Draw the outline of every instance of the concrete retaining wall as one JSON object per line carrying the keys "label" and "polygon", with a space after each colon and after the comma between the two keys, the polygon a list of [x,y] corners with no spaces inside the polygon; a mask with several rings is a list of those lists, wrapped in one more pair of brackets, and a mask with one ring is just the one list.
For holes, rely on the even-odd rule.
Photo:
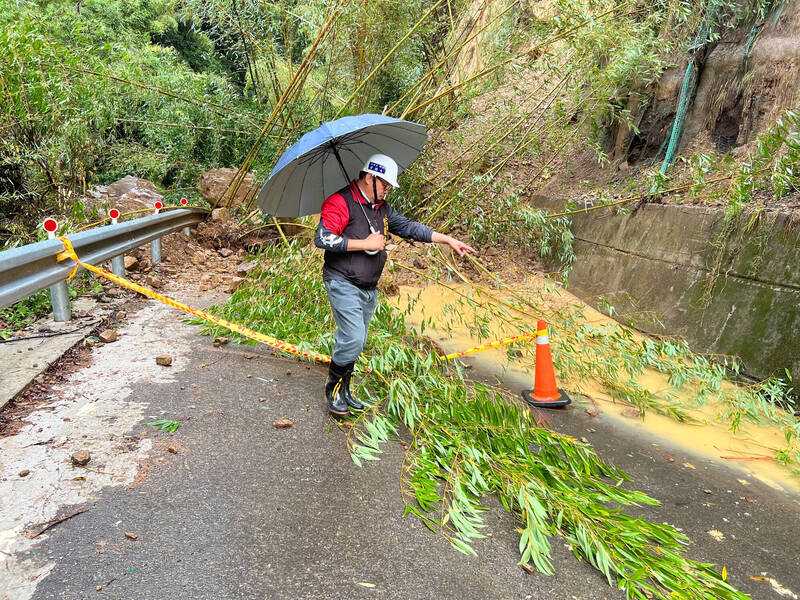
{"label": "concrete retaining wall", "polygon": [[[800,381],[800,214],[765,212],[752,223],[752,214],[743,214],[733,223],[725,223],[725,208],[648,204],[626,215],[615,215],[612,208],[575,216],[573,223],[577,261],[569,279],[571,291],[582,297],[601,295],[609,299],[620,313],[651,310],[659,313],[665,327],[640,319],[635,326],[652,333],[677,335],[687,340],[695,351],[738,355],[743,359],[743,372],[758,378],[781,374],[788,367],[796,381]],[[712,275],[718,269],[719,273],[715,281]]]}

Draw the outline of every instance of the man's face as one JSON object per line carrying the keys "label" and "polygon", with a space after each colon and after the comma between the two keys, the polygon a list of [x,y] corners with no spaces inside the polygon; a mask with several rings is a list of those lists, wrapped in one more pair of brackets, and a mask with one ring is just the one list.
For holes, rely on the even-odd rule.
{"label": "man's face", "polygon": [[[377,193],[377,197],[374,201],[383,201],[386,197],[392,190],[392,185],[387,182],[381,178],[373,175],[370,176],[374,179]],[[372,186],[369,190],[372,191]]]}

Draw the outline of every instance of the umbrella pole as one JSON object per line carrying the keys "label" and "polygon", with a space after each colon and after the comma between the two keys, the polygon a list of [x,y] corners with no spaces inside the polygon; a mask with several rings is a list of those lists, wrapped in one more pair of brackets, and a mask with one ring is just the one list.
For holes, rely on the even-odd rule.
{"label": "umbrella pole", "polygon": [[345,179],[345,185],[349,185],[350,181],[349,177],[346,170],[344,166],[337,147],[335,143],[331,142],[330,146],[339,165],[341,169]]}

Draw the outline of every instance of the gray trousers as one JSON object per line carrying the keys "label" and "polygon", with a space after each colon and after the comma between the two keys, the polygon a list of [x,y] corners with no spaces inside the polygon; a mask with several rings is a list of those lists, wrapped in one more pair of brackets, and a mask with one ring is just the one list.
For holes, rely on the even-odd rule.
{"label": "gray trousers", "polygon": [[343,279],[331,279],[324,282],[337,328],[334,338],[333,362],[342,366],[355,362],[365,346],[369,324],[376,307],[378,294],[377,290],[364,290]]}

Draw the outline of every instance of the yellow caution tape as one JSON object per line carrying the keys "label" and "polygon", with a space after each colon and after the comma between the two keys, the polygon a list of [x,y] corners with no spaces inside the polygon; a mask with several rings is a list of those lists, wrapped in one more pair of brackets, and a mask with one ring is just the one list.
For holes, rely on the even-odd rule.
{"label": "yellow caution tape", "polygon": [[[272,347],[295,355],[313,359],[325,363],[331,363],[331,357],[312,351],[301,350],[298,346],[261,333],[226,320],[201,310],[194,309],[169,297],[162,295],[122,277],[117,276],[106,270],[81,261],[67,236],[57,238],[64,244],[65,250],[57,254],[57,261],[72,259],[75,263],[75,267],[66,279],[68,280],[75,276],[79,265],[121,286],[178,309],[209,322],[215,324]],[[519,341],[528,341],[535,338],[537,334],[546,336],[546,329],[544,332],[538,331],[534,334],[524,334],[505,338],[491,343],[439,357],[447,360],[503,346]]]}
{"label": "yellow caution tape", "polygon": [[72,278],[77,271],[79,265],[88,270],[108,279],[121,286],[205,320],[233,331],[257,341],[283,351],[325,363],[331,362],[331,358],[326,355],[310,351],[301,350],[298,346],[285,342],[202,311],[195,309],[168,297],[164,296],[124,278],[115,275],[103,269],[81,261],[75,252],[69,239],[65,237],[57,238],[64,244],[65,250],[57,255],[57,260],[62,261],[68,259],[75,261],[75,267],[67,279]]}
{"label": "yellow caution tape", "polygon": [[523,334],[521,335],[504,338],[492,343],[479,346],[466,350],[446,355],[447,356],[441,357],[446,360],[451,360],[463,356],[503,346],[519,341],[528,341],[535,338],[536,334]]}

